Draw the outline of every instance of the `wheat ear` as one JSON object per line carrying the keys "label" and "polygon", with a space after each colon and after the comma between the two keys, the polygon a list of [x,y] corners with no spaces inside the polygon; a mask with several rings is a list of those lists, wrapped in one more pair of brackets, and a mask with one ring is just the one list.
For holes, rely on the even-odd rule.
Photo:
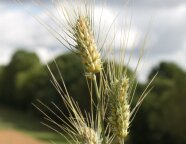
{"label": "wheat ear", "polygon": [[78,16],[80,17],[78,18],[74,29],[75,33],[74,36],[76,40],[77,45],[76,48],[79,52],[86,69],[86,75],[91,78],[94,74],[100,72],[102,67],[102,64],[99,51],[98,52],[97,48],[89,22],[87,17]]}
{"label": "wheat ear", "polygon": [[93,129],[89,127],[85,126],[83,126],[79,128],[79,137],[82,143],[87,144],[102,144],[99,134]]}
{"label": "wheat ear", "polygon": [[108,119],[111,126],[111,129],[118,139],[119,143],[123,143],[123,140],[127,137],[128,133],[129,124],[130,114],[129,106],[127,98],[128,97],[128,93],[127,93],[129,86],[129,82],[128,78],[124,77],[123,79],[119,80],[115,80],[111,85],[111,90],[109,100],[110,111],[110,115]]}

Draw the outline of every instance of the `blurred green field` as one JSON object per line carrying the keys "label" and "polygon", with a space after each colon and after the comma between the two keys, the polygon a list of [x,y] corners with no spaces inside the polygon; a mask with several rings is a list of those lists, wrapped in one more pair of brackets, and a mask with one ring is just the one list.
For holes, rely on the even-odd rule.
{"label": "blurred green field", "polygon": [[16,131],[22,132],[34,138],[42,141],[46,143],[47,144],[51,143],[51,141],[55,142],[57,144],[66,144],[65,140],[63,137],[56,133],[51,130],[50,130],[41,124],[39,119],[37,119],[29,114],[26,114],[22,112],[8,108],[2,107],[0,107],[0,130],[7,129],[5,130],[9,129],[18,130]]}

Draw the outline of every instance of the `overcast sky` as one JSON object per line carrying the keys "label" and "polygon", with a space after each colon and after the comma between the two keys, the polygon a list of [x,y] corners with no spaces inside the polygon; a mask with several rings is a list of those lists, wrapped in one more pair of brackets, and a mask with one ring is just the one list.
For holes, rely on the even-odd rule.
{"label": "overcast sky", "polygon": [[[186,0],[131,0],[128,5],[128,11],[132,17],[132,24],[130,40],[132,44],[135,35],[138,35],[137,47],[141,44],[140,42],[144,37],[147,32],[150,32],[147,42],[146,47],[146,53],[143,59],[142,67],[139,71],[139,76],[140,80],[144,80],[153,66],[157,65],[161,61],[171,61],[175,62],[181,66],[182,68],[186,70]],[[53,55],[57,55],[64,51],[64,49],[59,42],[40,25],[37,21],[33,19],[31,15],[24,10],[22,6],[16,6],[14,3],[13,5],[11,0],[1,0],[0,3],[0,64],[7,64],[10,59],[12,54],[19,48],[24,48],[31,51],[35,51],[39,56],[43,62],[51,59]],[[117,9],[118,10],[126,8],[118,1],[109,0],[109,7],[104,11],[108,13],[104,15],[105,21],[110,19],[111,15],[114,18],[113,10]],[[31,9],[35,10],[35,6],[25,3],[25,5]],[[134,61],[131,65],[133,68],[138,58],[134,58]],[[47,16],[45,20],[48,20]],[[149,31],[149,25],[151,26]],[[43,12],[41,10],[40,14]],[[130,43],[129,46],[130,49]]]}

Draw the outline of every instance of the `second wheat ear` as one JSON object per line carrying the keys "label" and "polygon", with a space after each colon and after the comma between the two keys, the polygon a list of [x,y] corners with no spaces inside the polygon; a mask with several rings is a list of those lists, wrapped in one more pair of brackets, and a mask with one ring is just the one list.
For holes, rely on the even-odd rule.
{"label": "second wheat ear", "polygon": [[109,116],[108,120],[111,126],[112,131],[113,131],[117,138],[120,144],[123,144],[124,139],[128,136],[128,132],[130,116],[130,106],[128,102],[128,97],[129,79],[126,77],[124,77],[124,78],[120,80],[116,80],[111,84],[111,88],[109,96],[109,110],[110,108]]}

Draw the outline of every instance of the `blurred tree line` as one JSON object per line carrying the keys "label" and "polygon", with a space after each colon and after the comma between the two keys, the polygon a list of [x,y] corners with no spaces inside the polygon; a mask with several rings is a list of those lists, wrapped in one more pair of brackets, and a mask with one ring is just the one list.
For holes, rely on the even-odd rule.
{"label": "blurred tree line", "polygon": [[[35,53],[29,52],[23,50],[19,50],[13,55],[11,60],[9,64],[0,68],[0,104],[9,106],[26,111],[33,109],[32,104],[37,98],[46,104],[48,104],[52,101],[56,103],[61,103],[62,101],[59,95],[56,90],[53,86],[50,80],[51,76],[48,69],[46,65],[42,65],[38,57]],[[81,62],[77,56],[71,53],[57,57],[55,60],[56,62],[53,61],[48,63],[48,65],[58,81],[61,86],[62,84],[60,74],[58,70],[59,69],[70,94],[74,97],[75,100],[81,99],[85,99],[85,101],[81,101],[81,107],[87,107],[87,101],[86,95],[88,95],[88,91],[85,79],[83,76],[83,70]]]}
{"label": "blurred tree line", "polygon": [[[135,118],[131,127],[131,132],[128,142],[130,144],[186,144],[186,124],[185,126],[186,118],[186,72],[184,71],[174,63],[161,62],[157,67],[154,67],[149,75],[149,82],[157,71],[159,72],[153,83],[154,88],[145,100]],[[37,99],[48,105],[52,101],[62,109],[64,109],[64,105],[58,93],[50,81],[51,77],[46,65],[43,65],[35,53],[19,50],[13,55],[9,64],[5,66],[0,66],[0,104],[23,110],[27,112],[33,112],[33,107],[31,104]],[[73,54],[69,53],[55,58],[56,64],[53,61],[48,63],[51,70],[61,85],[62,83],[58,68],[63,76],[67,88],[71,96],[78,101],[81,108],[85,109],[89,108],[89,103],[88,90],[81,62],[79,58]],[[137,91],[137,96],[142,93],[148,82],[145,84],[139,84]],[[56,67],[57,63],[58,67]]]}

